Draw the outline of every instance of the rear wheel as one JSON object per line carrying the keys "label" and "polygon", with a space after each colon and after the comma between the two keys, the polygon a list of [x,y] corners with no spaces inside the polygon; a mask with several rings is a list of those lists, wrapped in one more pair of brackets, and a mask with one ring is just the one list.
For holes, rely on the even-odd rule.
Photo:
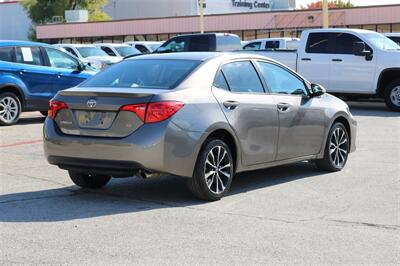
{"label": "rear wheel", "polygon": [[96,175],[80,173],[72,171],[69,171],[69,175],[74,184],[83,188],[87,188],[96,189],[103,187],[108,183],[111,178],[110,176],[104,175]]}
{"label": "rear wheel", "polygon": [[14,93],[9,92],[5,92],[0,94],[0,125],[5,126],[7,126],[12,125],[17,123],[19,119],[21,111],[21,104],[18,98]]}
{"label": "rear wheel", "polygon": [[392,82],[387,86],[384,92],[384,99],[386,104],[388,108],[394,111],[400,112],[400,79]]}
{"label": "rear wheel", "polygon": [[349,136],[347,130],[343,124],[338,122],[331,127],[325,147],[324,158],[316,161],[316,165],[320,170],[329,171],[339,171],[343,169],[346,164],[348,156],[350,149],[350,143]]}
{"label": "rear wheel", "polygon": [[197,160],[193,177],[188,180],[188,186],[192,193],[197,197],[204,200],[213,201],[219,200],[228,193],[231,185],[234,172],[234,165],[231,153],[228,146],[223,141],[216,139],[209,141],[201,151]]}

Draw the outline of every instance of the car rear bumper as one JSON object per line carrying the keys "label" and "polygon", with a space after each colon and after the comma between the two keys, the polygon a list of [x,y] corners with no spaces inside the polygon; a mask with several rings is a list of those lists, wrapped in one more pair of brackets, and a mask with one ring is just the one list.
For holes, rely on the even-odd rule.
{"label": "car rear bumper", "polygon": [[62,133],[58,128],[54,120],[47,118],[44,127],[44,153],[49,163],[56,165],[63,169],[76,171],[107,174],[117,176],[128,176],[133,175],[139,170],[161,173],[165,173],[182,176],[191,177],[193,172],[203,133],[195,132],[186,132],[168,121],[152,124],[146,124],[142,126],[130,135],[124,138],[93,137],[68,135]]}

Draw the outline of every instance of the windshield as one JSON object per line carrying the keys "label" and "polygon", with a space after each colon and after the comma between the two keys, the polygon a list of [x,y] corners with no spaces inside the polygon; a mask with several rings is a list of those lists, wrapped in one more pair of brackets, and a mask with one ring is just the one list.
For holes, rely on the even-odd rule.
{"label": "windshield", "polygon": [[118,47],[113,47],[116,49],[120,56],[125,57],[131,55],[140,54],[140,51],[133,47],[129,46],[122,46]]}
{"label": "windshield", "polygon": [[143,60],[138,59],[123,61],[110,67],[89,79],[80,85],[80,87],[108,87],[133,88],[166,89],[171,89],[175,87],[201,63],[201,61],[189,60],[165,60],[153,59]]}
{"label": "windshield", "polygon": [[386,50],[400,50],[400,46],[396,43],[385,36],[381,34],[377,33],[368,33],[362,35],[371,43],[376,47],[379,49]]}
{"label": "windshield", "polygon": [[103,56],[107,57],[108,56],[104,51],[97,47],[77,47],[77,49],[81,55],[81,56],[85,58],[91,56]]}
{"label": "windshield", "polygon": [[158,43],[154,44],[149,44],[148,46],[154,51],[161,46],[161,43]]}

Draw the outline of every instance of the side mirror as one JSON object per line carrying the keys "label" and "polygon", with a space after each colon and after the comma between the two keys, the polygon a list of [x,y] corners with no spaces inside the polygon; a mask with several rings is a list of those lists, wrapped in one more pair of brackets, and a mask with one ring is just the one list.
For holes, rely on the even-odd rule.
{"label": "side mirror", "polygon": [[77,71],[81,72],[85,70],[86,69],[86,65],[80,62],[79,62],[77,66]]}
{"label": "side mirror", "polygon": [[368,50],[366,50],[366,44],[363,42],[354,42],[353,45],[352,51],[355,56],[365,56],[368,61],[372,60],[372,51]]}
{"label": "side mirror", "polygon": [[320,85],[316,84],[311,84],[311,97],[317,97],[322,95],[326,93],[326,89]]}

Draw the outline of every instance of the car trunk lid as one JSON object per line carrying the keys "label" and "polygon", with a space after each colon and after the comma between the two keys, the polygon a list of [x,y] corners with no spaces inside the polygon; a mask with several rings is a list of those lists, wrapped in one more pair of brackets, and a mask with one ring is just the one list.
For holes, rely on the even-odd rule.
{"label": "car trunk lid", "polygon": [[56,100],[66,103],[69,107],[59,110],[55,118],[55,121],[60,129],[64,134],[71,135],[106,137],[125,137],[137,130],[144,122],[135,112],[120,110],[123,106],[135,104],[146,104],[151,101],[153,96],[164,92],[166,90],[131,88],[74,88],[62,91],[57,96]]}

